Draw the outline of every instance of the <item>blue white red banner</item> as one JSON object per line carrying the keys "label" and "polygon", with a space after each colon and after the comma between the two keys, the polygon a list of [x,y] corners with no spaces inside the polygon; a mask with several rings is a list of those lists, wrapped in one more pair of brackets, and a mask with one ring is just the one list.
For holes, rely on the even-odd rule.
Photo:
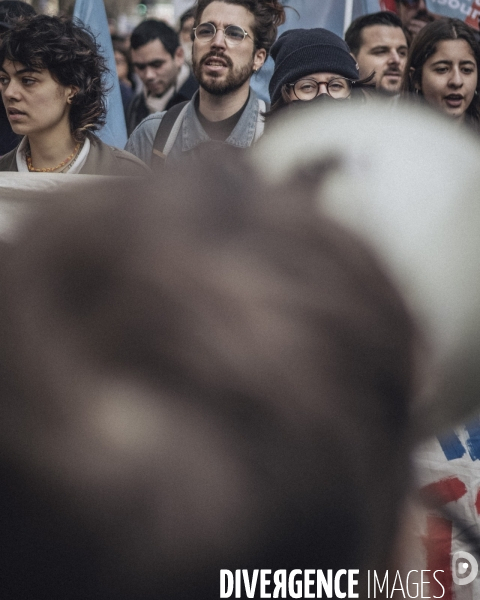
{"label": "blue white red banner", "polygon": [[422,511],[423,515],[417,514],[416,519],[416,545],[410,545],[410,552],[420,559],[416,565],[417,569],[435,570],[439,567],[443,571],[438,582],[430,586],[430,597],[440,597],[444,600],[477,600],[480,596],[480,578],[475,578],[469,586],[455,577],[453,556],[460,551],[471,550],[470,546],[466,544],[461,532],[467,530],[478,536],[480,529],[480,472],[478,467],[480,458],[480,417],[476,416],[467,425],[459,427],[437,439],[431,439],[415,452],[415,462],[417,474],[417,482],[424,492],[436,495],[438,506],[443,505],[453,510],[457,517],[455,524],[444,515],[432,509]]}
{"label": "blue white red banner", "polygon": [[426,0],[426,4],[429,11],[444,16],[458,18],[467,22],[471,26],[478,30],[479,28],[480,6],[480,0]]}

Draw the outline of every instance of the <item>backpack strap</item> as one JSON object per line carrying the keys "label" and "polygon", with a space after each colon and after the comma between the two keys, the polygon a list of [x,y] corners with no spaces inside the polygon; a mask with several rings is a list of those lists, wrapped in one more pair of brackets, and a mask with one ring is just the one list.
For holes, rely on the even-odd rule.
{"label": "backpack strap", "polygon": [[186,106],[189,101],[185,101],[175,105],[165,112],[163,116],[156,134],[152,150],[151,163],[151,168],[155,171],[163,168],[167,156],[179,132]]}
{"label": "backpack strap", "polygon": [[259,138],[263,135],[264,129],[264,125],[265,123],[263,114],[267,111],[267,104],[262,99],[258,99],[259,108],[258,113],[256,125],[254,138],[253,143],[257,142]]}

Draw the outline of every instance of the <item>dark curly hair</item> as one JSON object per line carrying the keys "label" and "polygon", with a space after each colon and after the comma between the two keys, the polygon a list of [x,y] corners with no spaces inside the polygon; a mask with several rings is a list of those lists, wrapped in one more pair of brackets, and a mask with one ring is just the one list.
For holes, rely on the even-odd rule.
{"label": "dark curly hair", "polygon": [[[278,26],[282,25],[285,21],[285,11],[283,5],[277,0],[219,0],[231,4],[242,6],[251,13],[253,14],[255,21],[253,29],[254,33],[255,49],[265,49],[268,54],[277,36],[277,32]],[[205,9],[213,0],[197,0],[197,4],[194,7],[194,26],[197,27],[201,21],[202,15]]]}
{"label": "dark curly hair", "polygon": [[76,141],[82,141],[104,124],[106,111],[105,100],[106,93],[104,75],[107,70],[106,61],[99,51],[99,47],[92,34],[80,24],[66,18],[42,15],[19,20],[13,28],[2,36],[0,46],[0,66],[7,60],[20,63],[25,66],[37,69],[47,69],[55,80],[62,86],[74,86],[79,89],[72,100],[70,115],[70,123],[72,134]]}

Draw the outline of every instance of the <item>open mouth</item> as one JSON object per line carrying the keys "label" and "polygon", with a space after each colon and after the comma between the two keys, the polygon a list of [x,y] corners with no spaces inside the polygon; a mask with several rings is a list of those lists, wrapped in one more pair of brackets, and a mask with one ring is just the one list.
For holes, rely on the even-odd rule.
{"label": "open mouth", "polygon": [[224,61],[220,61],[216,59],[210,59],[203,63],[207,66],[216,67],[226,67],[226,65]]}
{"label": "open mouth", "polygon": [[385,76],[390,77],[400,78],[401,77],[401,73],[398,71],[387,71],[385,74]]}
{"label": "open mouth", "polygon": [[223,57],[216,55],[211,55],[206,57],[203,61],[203,65],[213,70],[217,70],[230,67],[229,62],[225,57]]}
{"label": "open mouth", "polygon": [[453,107],[459,107],[462,103],[464,98],[462,95],[456,94],[451,94],[447,96],[444,99],[448,106]]}

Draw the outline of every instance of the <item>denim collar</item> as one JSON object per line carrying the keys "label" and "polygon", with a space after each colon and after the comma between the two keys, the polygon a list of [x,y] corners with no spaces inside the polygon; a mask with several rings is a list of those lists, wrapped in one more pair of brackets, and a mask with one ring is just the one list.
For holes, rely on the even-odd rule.
{"label": "denim collar", "polygon": [[[251,146],[254,140],[259,108],[257,94],[250,88],[249,100],[238,122],[225,143],[240,148],[245,148]],[[181,137],[182,151],[188,151],[205,142],[211,141],[201,125],[196,113],[195,106],[195,102],[198,95],[198,90],[192,98],[187,107],[182,125]]]}

